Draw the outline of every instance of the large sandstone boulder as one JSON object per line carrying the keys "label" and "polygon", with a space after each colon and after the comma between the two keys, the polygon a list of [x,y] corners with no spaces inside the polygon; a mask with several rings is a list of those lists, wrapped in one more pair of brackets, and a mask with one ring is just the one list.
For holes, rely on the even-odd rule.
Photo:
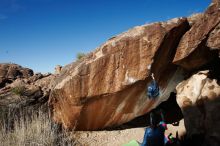
{"label": "large sandstone boulder", "polygon": [[[179,44],[173,61],[174,63],[183,67],[186,69],[191,70],[200,67],[208,62],[213,59],[216,54],[217,56],[217,51],[215,55],[215,53],[214,49],[210,49],[209,47],[219,48],[219,46],[217,46],[219,42],[219,30],[218,32],[220,21],[220,9],[219,0],[215,0],[209,7],[204,14],[199,16],[199,19],[197,18],[191,28],[182,38]],[[207,46],[207,41],[209,38],[208,44]]]}
{"label": "large sandstone boulder", "polygon": [[[190,28],[186,18],[180,18],[178,19],[174,19],[167,22],[154,23],[136,27],[109,40],[87,56],[76,62],[63,67],[61,73],[55,80],[54,87],[50,96],[50,104],[53,109],[53,119],[59,123],[62,123],[65,128],[71,128],[76,127],[77,130],[90,130],[99,129],[110,126],[118,125],[129,121],[148,112],[160,103],[168,98],[170,93],[175,87],[177,83],[181,81],[183,77],[182,72],[174,65],[172,63],[176,48],[181,37]],[[155,75],[155,77],[158,82],[161,89],[161,96],[155,100],[149,100],[146,96],[146,86],[151,80],[149,76],[152,71]]]}
{"label": "large sandstone boulder", "polygon": [[201,142],[205,145],[212,146],[218,146],[220,143],[219,144],[220,134],[220,128],[219,124],[220,120],[220,114],[218,114],[218,112],[220,108],[220,87],[216,80],[217,79],[210,79],[208,76],[208,71],[202,71],[194,75],[187,80],[182,82],[176,87],[177,93],[177,102],[181,108],[183,113],[187,135],[189,136],[204,135],[205,139],[200,139],[205,141]]}

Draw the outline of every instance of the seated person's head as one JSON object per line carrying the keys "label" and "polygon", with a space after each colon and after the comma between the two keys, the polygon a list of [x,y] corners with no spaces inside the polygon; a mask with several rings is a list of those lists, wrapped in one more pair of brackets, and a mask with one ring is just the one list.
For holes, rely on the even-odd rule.
{"label": "seated person's head", "polygon": [[161,119],[160,118],[158,115],[153,112],[150,113],[150,118],[151,126],[155,127],[159,124]]}

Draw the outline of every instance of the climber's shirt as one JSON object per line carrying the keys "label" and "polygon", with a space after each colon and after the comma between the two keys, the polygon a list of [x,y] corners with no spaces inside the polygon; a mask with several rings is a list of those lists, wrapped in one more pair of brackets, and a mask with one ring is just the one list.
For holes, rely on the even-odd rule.
{"label": "climber's shirt", "polygon": [[148,97],[154,99],[152,98],[156,98],[159,94],[159,88],[155,80],[153,80],[150,84],[147,89],[147,93]]}
{"label": "climber's shirt", "polygon": [[165,122],[162,121],[158,126],[154,128],[150,127],[146,128],[144,136],[144,138],[143,142],[141,146],[164,146],[165,144],[165,138],[164,133],[166,129],[166,125]]}

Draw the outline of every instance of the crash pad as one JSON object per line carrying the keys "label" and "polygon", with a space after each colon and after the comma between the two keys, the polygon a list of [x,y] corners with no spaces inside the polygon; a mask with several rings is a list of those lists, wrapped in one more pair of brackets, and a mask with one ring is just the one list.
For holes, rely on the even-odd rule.
{"label": "crash pad", "polygon": [[139,146],[139,143],[135,140],[131,140],[129,143],[121,145],[124,146]]}

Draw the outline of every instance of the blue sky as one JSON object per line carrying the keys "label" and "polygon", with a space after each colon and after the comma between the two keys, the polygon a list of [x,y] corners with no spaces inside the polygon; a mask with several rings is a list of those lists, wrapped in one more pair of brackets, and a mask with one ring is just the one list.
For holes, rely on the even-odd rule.
{"label": "blue sky", "polygon": [[65,65],[74,61],[78,52],[90,52],[103,43],[109,38],[137,25],[140,25],[157,21],[164,21],[175,17],[188,16],[194,13],[203,12],[212,0],[130,0],[0,0],[0,63],[10,62],[18,64],[32,69],[36,72],[53,72],[56,65]]}

